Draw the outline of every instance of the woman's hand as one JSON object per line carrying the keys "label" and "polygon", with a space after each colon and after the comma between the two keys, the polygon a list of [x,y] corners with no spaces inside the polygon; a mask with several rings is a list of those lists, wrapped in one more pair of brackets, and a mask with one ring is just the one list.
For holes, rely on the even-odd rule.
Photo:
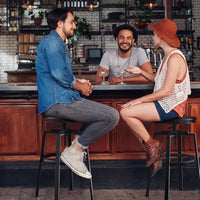
{"label": "woman's hand", "polygon": [[127,66],[131,69],[126,69],[124,70],[130,73],[138,75],[142,74],[142,72],[141,68],[140,68],[136,66],[129,66],[131,65]]}
{"label": "woman's hand", "polygon": [[122,106],[124,108],[131,108],[135,105],[142,103],[140,99],[140,98],[136,99],[135,99],[131,101],[130,101]]}

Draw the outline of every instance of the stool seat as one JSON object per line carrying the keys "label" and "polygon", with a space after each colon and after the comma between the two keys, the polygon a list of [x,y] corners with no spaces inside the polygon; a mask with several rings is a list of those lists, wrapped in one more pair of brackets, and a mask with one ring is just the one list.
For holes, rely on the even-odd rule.
{"label": "stool seat", "polygon": [[196,117],[188,116],[183,116],[182,118],[178,118],[162,121],[157,122],[155,123],[164,124],[169,124],[173,125],[184,124],[190,124],[195,122],[196,121]]}
{"label": "stool seat", "polygon": [[74,122],[78,122],[73,120],[67,119],[63,119],[55,117],[54,117],[43,115],[42,117],[42,121],[50,123],[63,123]]}
{"label": "stool seat", "polygon": [[[159,122],[156,122],[156,124],[166,125],[164,124],[172,125],[171,129],[165,130],[159,132],[155,132],[154,135],[155,139],[158,135],[162,136],[166,136],[166,152],[165,159],[166,157],[165,178],[165,200],[168,200],[169,196],[170,182],[170,166],[174,165],[178,166],[179,182],[179,190],[183,190],[183,173],[182,166],[188,165],[191,164],[196,164],[197,171],[198,175],[199,187],[200,185],[200,171],[199,160],[197,143],[196,134],[188,131],[179,130],[177,129],[177,125],[183,125],[190,124],[196,122],[196,118],[191,116],[185,116],[182,118],[177,118]],[[195,150],[195,156],[182,153],[182,137],[186,137],[188,136],[192,136],[193,138]],[[174,138],[174,146],[176,146],[176,137],[178,140],[178,148],[177,153],[171,153],[171,138]],[[146,194],[147,198],[149,195],[149,191],[151,175],[151,168],[150,166],[148,179],[147,183]]]}

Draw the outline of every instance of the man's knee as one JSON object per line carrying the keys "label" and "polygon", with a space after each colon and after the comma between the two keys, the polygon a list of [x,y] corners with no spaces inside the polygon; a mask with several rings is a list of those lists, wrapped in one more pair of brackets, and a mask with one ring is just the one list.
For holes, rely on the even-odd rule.
{"label": "man's knee", "polygon": [[110,114],[110,120],[113,124],[117,125],[119,121],[120,116],[118,111],[116,109],[112,108],[110,112],[111,116]]}
{"label": "man's knee", "polygon": [[127,113],[127,109],[126,108],[122,108],[120,111],[120,116],[124,119],[126,119],[128,117]]}

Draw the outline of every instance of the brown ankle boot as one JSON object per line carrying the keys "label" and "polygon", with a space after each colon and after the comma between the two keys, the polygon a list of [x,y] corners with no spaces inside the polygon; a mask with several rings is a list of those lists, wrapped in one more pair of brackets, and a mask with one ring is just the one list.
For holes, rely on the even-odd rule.
{"label": "brown ankle boot", "polygon": [[164,155],[164,154],[165,153],[162,152],[158,153],[157,159],[155,161],[152,166],[151,177],[153,177],[157,172],[158,171],[162,168],[162,162]]}
{"label": "brown ankle boot", "polygon": [[160,141],[155,138],[150,137],[148,141],[145,143],[144,144],[146,151],[147,158],[146,163],[146,167],[149,167],[156,159],[158,155],[158,153],[162,146],[160,142]]}

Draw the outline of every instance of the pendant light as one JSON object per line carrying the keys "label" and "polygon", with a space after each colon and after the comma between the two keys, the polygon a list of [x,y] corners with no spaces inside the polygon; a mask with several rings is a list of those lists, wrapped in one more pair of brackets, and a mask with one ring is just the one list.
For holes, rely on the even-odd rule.
{"label": "pendant light", "polygon": [[157,4],[155,0],[146,0],[146,3],[143,5],[149,7],[151,9],[153,9],[154,6],[157,6]]}
{"label": "pendant light", "polygon": [[34,0],[27,0],[24,2],[26,3],[22,5],[22,8],[25,8],[29,11],[27,12],[32,12],[33,9],[38,7],[35,5],[34,4]]}
{"label": "pendant light", "polygon": [[93,0],[87,0],[87,5],[84,6],[87,7],[88,7],[90,11],[93,11],[94,8],[98,7],[97,3]]}

